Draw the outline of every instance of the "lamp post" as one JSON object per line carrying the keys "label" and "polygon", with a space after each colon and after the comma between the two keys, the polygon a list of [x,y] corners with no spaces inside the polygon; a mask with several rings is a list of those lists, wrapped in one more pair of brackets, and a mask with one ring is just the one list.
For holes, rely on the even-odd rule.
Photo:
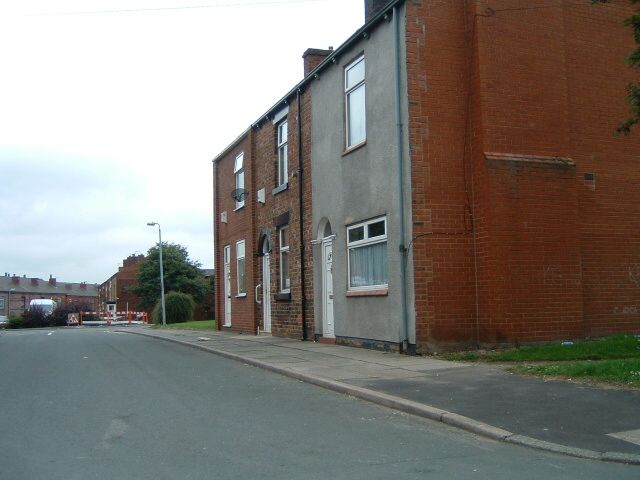
{"label": "lamp post", "polygon": [[155,222],[150,222],[146,224],[149,226],[158,226],[159,240],[159,252],[160,274],[161,298],[162,322],[163,326],[166,326],[165,300],[164,289],[163,266],[162,248],[161,227],[159,223]]}

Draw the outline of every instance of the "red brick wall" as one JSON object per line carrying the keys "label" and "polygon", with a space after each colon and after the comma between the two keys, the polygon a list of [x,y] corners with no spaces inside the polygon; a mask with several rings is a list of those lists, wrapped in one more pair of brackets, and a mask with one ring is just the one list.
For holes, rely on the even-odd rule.
{"label": "red brick wall", "polygon": [[[310,117],[310,93],[301,93],[303,141],[303,181],[304,185],[303,206],[303,229],[304,240],[300,239],[300,208],[299,199],[300,177],[298,154],[298,110],[296,98],[291,99],[287,116],[288,124],[288,166],[289,176],[287,189],[274,195],[272,192],[277,185],[277,172],[276,127],[271,120],[267,119],[254,128],[255,169],[254,174],[256,189],[265,188],[265,203],[256,205],[256,231],[258,235],[267,229],[270,233],[272,250],[270,258],[271,290],[271,313],[272,331],[274,335],[295,338],[302,338],[302,289],[301,252],[304,248],[306,266],[305,281],[307,338],[313,338],[314,327],[313,320],[313,305],[311,231],[311,204]],[[289,269],[291,285],[290,299],[278,300],[280,271],[280,260],[278,252],[278,232],[275,221],[276,217],[289,213]],[[255,284],[262,282],[262,259],[258,256],[255,273]],[[257,305],[255,314],[262,328],[262,305]],[[260,245],[256,242],[254,254],[259,255]]]}
{"label": "red brick wall", "polygon": [[493,343],[550,340],[558,338],[575,338],[583,335],[582,312],[582,289],[580,265],[580,245],[577,226],[578,210],[576,189],[575,166],[565,162],[541,161],[537,159],[512,157],[508,159],[491,157],[486,161],[487,177],[487,200],[491,208],[491,214],[486,220],[487,238],[478,241],[486,246],[487,254],[484,282],[478,289],[485,301],[480,313],[479,331],[480,341]]}
{"label": "red brick wall", "polygon": [[123,265],[116,274],[117,280],[117,299],[116,310],[119,312],[127,311],[127,305],[129,311],[136,311],[140,310],[140,297],[128,291],[128,289],[137,285],[140,263],[145,259],[144,255],[133,255],[123,260]]}
{"label": "red brick wall", "polygon": [[[430,233],[414,242],[416,288],[417,342],[426,348],[445,343],[534,341],[640,330],[640,165],[640,136],[613,137],[614,126],[628,115],[624,95],[625,85],[634,78],[623,59],[633,48],[631,31],[620,25],[633,11],[627,2],[619,1],[609,5],[575,5],[559,0],[506,0],[458,2],[418,0],[407,2],[407,58],[413,193],[414,236]],[[550,163],[487,161],[486,152],[532,156],[566,157],[575,161],[575,167]],[[596,173],[595,183],[583,181],[586,171]]]}
{"label": "red brick wall", "polygon": [[123,260],[123,266],[119,267],[118,272],[98,287],[98,309],[103,310],[106,308],[103,302],[116,300],[116,311],[120,312],[128,310],[131,311],[136,311],[140,309],[140,297],[137,295],[126,290],[137,284],[137,280],[140,263],[145,259],[145,255],[132,255]]}
{"label": "red brick wall", "polygon": [[470,170],[465,154],[465,132],[467,108],[466,90],[467,86],[468,58],[465,49],[465,10],[462,1],[406,1],[407,14],[406,33],[410,150],[412,166],[413,253],[415,282],[416,339],[418,344],[462,341],[475,335],[475,318],[474,284],[470,209],[471,205]]}
{"label": "red brick wall", "polygon": [[[577,185],[579,205],[579,227],[582,257],[584,315],[586,335],[597,336],[612,332],[640,332],[640,280],[638,273],[640,262],[640,142],[640,129],[636,129],[629,137],[615,137],[612,133],[618,122],[627,118],[629,109],[625,99],[626,86],[630,81],[638,79],[638,71],[629,69],[623,60],[634,48],[631,30],[620,25],[632,12],[628,1],[616,0],[610,5],[597,5],[572,10],[572,15],[565,15],[567,82],[572,93],[568,106],[568,123],[575,127],[570,131],[569,140],[571,154],[577,165]],[[595,182],[584,182],[584,172],[595,173]]]}
{"label": "red brick wall", "polygon": [[[255,296],[254,292],[256,269],[254,217],[254,209],[256,192],[253,180],[252,159],[252,132],[249,131],[230,149],[216,161],[214,197],[216,217],[215,222],[216,228],[215,232],[216,298],[215,305],[217,325],[221,328],[224,321],[224,265],[223,250],[226,245],[231,245],[231,330],[241,332],[256,333],[257,327],[255,312]],[[249,192],[243,207],[235,211],[235,200],[230,196],[235,187],[234,165],[236,156],[244,150],[245,189]],[[237,269],[236,242],[240,240],[245,240],[245,267],[246,297],[237,297]],[[220,216],[223,211],[227,212],[228,223],[220,223]]]}

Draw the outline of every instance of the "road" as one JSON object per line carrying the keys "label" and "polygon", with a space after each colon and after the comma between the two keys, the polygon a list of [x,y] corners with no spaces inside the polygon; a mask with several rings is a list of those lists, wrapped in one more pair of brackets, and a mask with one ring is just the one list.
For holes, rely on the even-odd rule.
{"label": "road", "polygon": [[487,440],[438,423],[406,415],[191,348],[147,338],[100,328],[0,331],[0,479],[14,480],[27,479],[332,479],[514,479],[640,479],[640,467],[571,458]]}

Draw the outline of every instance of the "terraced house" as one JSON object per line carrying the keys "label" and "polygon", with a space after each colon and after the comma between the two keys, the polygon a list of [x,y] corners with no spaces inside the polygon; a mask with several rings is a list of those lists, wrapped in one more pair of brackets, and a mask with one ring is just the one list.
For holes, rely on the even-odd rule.
{"label": "terraced house", "polygon": [[622,25],[634,8],[623,0],[604,5],[563,0],[396,0],[391,2],[365,0],[366,23],[337,49],[305,51],[305,77],[213,160],[217,310],[221,328],[413,352],[472,345],[544,341],[640,330],[640,135],[613,136],[617,124],[629,114],[624,89],[635,77],[623,60],[634,49],[632,31]]}

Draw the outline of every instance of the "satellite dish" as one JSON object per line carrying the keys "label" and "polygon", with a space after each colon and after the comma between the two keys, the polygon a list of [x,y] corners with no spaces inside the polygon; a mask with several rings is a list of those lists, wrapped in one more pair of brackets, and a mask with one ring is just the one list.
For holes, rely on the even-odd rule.
{"label": "satellite dish", "polygon": [[248,190],[241,188],[239,189],[234,189],[231,193],[231,197],[237,202],[241,202],[245,200],[248,194]]}

